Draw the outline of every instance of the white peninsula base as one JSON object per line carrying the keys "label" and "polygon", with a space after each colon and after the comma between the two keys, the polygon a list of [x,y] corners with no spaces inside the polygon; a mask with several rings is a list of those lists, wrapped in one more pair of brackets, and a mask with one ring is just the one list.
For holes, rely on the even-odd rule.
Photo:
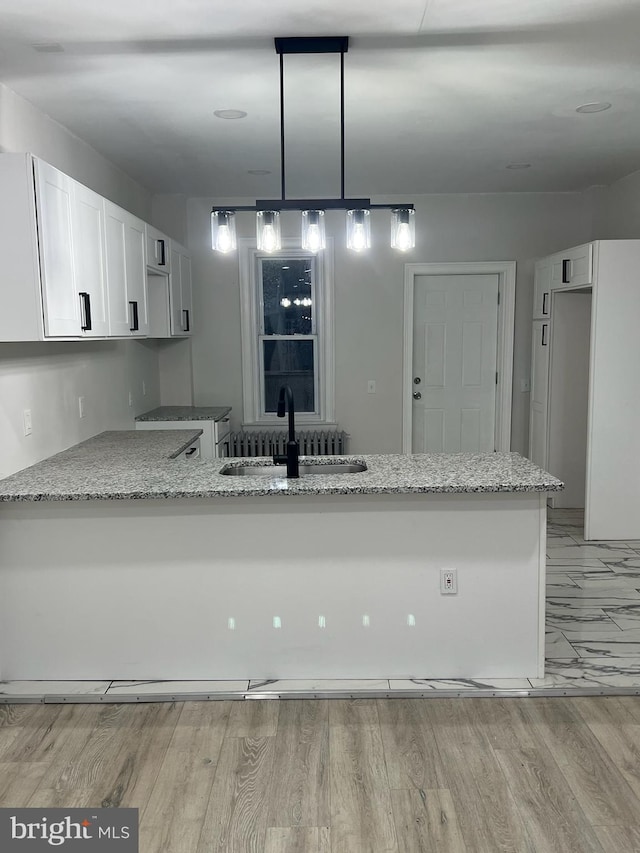
{"label": "white peninsula base", "polygon": [[[25,679],[456,678],[481,679],[543,677],[546,493],[516,493],[327,495],[191,499],[4,503],[0,512],[0,680]],[[440,594],[440,569],[457,568],[458,593]]]}

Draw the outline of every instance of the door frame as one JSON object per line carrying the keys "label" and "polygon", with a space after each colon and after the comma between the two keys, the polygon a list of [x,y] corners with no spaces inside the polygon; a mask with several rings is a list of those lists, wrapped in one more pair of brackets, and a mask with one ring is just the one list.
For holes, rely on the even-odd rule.
{"label": "door frame", "polygon": [[413,325],[415,277],[427,275],[471,275],[494,274],[499,276],[499,294],[496,363],[498,374],[496,393],[495,434],[494,444],[496,451],[510,452],[512,395],[516,261],[480,261],[478,262],[428,263],[405,264],[404,287],[404,338],[403,361],[403,409],[402,452],[409,455],[412,451],[412,415]]}

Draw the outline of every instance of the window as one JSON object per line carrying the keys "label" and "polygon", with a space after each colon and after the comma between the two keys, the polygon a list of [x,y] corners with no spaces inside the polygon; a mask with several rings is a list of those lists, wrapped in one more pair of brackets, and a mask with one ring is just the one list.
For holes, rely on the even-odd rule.
{"label": "window", "polygon": [[275,415],[280,387],[286,384],[291,387],[294,397],[297,422],[301,424],[333,424],[334,408],[332,285],[332,255],[330,247],[318,257],[286,243],[283,250],[275,255],[258,252],[253,241],[243,240],[241,244],[240,271],[242,328],[244,424],[283,424]]}

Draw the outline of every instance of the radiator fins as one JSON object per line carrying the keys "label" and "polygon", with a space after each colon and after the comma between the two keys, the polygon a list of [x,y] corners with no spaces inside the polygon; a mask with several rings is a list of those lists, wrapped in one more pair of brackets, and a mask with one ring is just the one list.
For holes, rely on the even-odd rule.
{"label": "radiator fins", "polygon": [[[272,432],[241,431],[230,433],[230,456],[249,457],[272,456],[276,454],[285,454],[288,434],[282,431]],[[347,444],[348,434],[343,431],[305,431],[296,433],[296,438],[299,442],[301,455],[309,456],[342,455],[347,453]]]}

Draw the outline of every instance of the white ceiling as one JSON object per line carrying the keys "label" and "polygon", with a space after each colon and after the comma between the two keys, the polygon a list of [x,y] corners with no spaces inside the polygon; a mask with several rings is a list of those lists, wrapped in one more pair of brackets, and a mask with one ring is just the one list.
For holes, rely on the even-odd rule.
{"label": "white ceiling", "polygon": [[[539,191],[580,189],[612,181],[640,168],[640,66],[638,59],[640,0],[289,0],[113,0],[102,5],[81,0],[15,0],[0,7],[0,80],[76,133],[153,191],[240,197],[277,197],[279,193],[279,118],[278,59],[273,47],[273,36],[347,35],[352,38],[346,61],[346,195],[407,195],[430,192]],[[287,196],[338,194],[338,73],[337,56],[286,57]],[[611,101],[611,110],[591,115],[576,114],[575,107],[593,101]],[[227,108],[247,110],[246,119],[228,122],[215,118],[212,111]],[[41,53],[33,44],[61,44],[63,52]],[[507,163],[532,163],[527,171],[506,170]],[[270,169],[268,176],[248,175],[249,169]]]}

